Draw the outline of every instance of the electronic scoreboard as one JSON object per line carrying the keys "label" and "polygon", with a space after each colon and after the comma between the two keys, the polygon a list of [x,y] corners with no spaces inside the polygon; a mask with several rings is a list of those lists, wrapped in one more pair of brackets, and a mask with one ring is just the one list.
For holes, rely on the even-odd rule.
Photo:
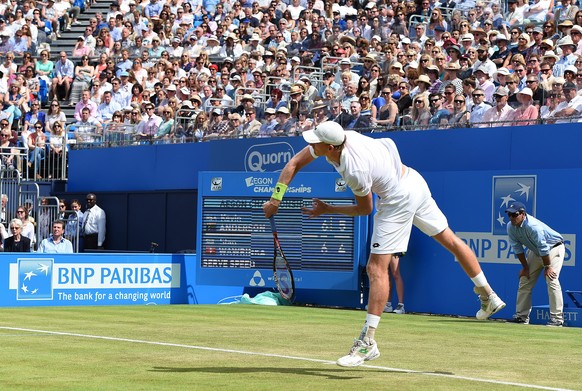
{"label": "electronic scoreboard", "polygon": [[[198,211],[197,266],[197,284],[230,285],[269,289],[274,287],[272,272],[273,244],[269,221],[264,217],[262,206],[272,195],[279,173],[217,172],[202,172],[199,177]],[[276,217],[280,241],[293,270],[297,291],[314,289],[359,290],[359,279],[358,272],[360,263],[365,264],[368,217],[353,217],[341,215],[324,215],[310,219],[301,213],[301,207],[311,207],[313,197],[332,204],[353,204],[355,198],[338,173],[299,173],[290,184]]]}

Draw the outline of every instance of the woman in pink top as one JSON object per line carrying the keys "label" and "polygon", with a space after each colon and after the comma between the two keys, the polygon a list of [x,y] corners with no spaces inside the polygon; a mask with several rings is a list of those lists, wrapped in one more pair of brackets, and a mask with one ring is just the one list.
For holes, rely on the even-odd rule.
{"label": "woman in pink top", "polygon": [[531,89],[526,87],[517,93],[517,99],[521,105],[515,110],[514,116],[515,126],[523,126],[532,125],[536,124],[538,119],[539,113],[538,107],[533,105],[533,93]]}

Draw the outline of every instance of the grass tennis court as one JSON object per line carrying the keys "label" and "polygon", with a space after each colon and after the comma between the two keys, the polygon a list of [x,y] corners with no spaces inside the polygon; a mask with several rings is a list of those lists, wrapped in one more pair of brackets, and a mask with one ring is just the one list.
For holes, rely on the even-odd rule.
{"label": "grass tennis court", "polygon": [[170,306],[8,308],[1,308],[0,335],[2,362],[0,369],[0,389],[5,390],[380,390],[488,390],[559,389],[582,390],[582,330],[573,328],[556,329],[543,326],[526,326],[493,321],[482,322],[471,319],[415,315],[385,315],[376,334],[382,356],[362,367],[351,369],[338,367],[334,363],[339,356],[346,354],[364,319],[363,311],[301,307],[270,307],[243,305],[182,306]]}

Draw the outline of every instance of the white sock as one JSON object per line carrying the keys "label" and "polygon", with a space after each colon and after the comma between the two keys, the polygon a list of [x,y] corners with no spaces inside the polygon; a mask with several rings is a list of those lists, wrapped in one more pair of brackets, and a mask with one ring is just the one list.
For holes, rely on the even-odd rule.
{"label": "white sock", "polygon": [[484,287],[488,285],[487,279],[486,278],[483,272],[481,271],[479,274],[472,278],[471,279],[477,288],[478,287]]}
{"label": "white sock", "polygon": [[378,316],[370,314],[367,314],[366,320],[363,328],[360,335],[359,339],[363,340],[365,336],[370,339],[374,339],[375,332],[381,318]]}
{"label": "white sock", "polygon": [[483,272],[480,272],[478,275],[470,279],[474,282],[474,283],[482,300],[487,300],[489,296],[488,291],[488,289],[492,293],[491,289]]}

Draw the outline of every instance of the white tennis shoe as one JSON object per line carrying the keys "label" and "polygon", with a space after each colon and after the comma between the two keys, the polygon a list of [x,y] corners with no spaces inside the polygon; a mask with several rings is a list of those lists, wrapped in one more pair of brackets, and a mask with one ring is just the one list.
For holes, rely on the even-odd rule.
{"label": "white tennis shoe", "polygon": [[396,314],[406,314],[405,309],[403,304],[398,304],[397,308],[393,311]]}
{"label": "white tennis shoe", "polygon": [[356,339],[350,351],[347,355],[342,357],[337,360],[337,365],[344,367],[355,367],[361,365],[366,361],[370,361],[378,358],[380,355],[376,342],[374,340],[364,336],[364,340]]}
{"label": "white tennis shoe", "polygon": [[493,292],[486,300],[480,297],[481,305],[481,309],[477,312],[476,317],[479,320],[485,320],[505,307],[507,305]]}

